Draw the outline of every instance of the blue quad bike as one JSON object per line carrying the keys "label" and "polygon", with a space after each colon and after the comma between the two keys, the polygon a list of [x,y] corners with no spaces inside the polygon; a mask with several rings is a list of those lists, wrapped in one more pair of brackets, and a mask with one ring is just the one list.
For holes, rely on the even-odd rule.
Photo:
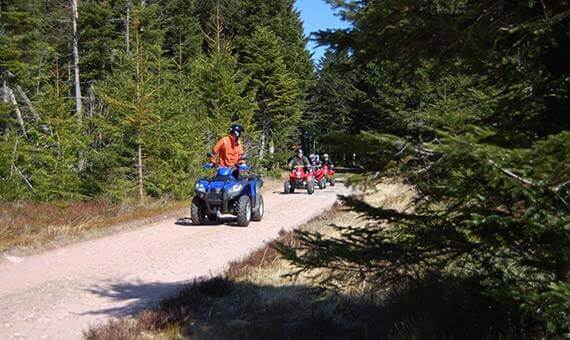
{"label": "blue quad bike", "polygon": [[[264,213],[264,204],[262,195],[260,189],[263,185],[263,181],[259,176],[253,175],[245,177],[240,173],[249,170],[248,165],[240,165],[236,172],[234,168],[220,167],[217,169],[215,177],[210,179],[204,178],[197,180],[195,186],[195,190],[196,194],[192,200],[191,209],[191,220],[193,225],[211,224],[220,221],[222,214],[230,214],[237,217],[237,224],[244,227],[249,225],[250,221],[261,221]],[[210,164],[203,166],[206,168],[212,168]],[[236,174],[239,174],[236,179]]]}

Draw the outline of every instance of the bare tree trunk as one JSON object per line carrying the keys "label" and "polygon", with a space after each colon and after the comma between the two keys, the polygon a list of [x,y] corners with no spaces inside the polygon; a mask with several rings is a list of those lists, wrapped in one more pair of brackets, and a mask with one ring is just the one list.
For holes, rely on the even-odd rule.
{"label": "bare tree trunk", "polygon": [[39,95],[41,82],[41,78],[43,62],[44,55],[43,53],[40,57],[38,73],[38,79],[36,87],[36,96]]}
{"label": "bare tree trunk", "polygon": [[179,40],[179,59],[177,67],[178,67],[179,72],[180,76],[182,74],[182,70],[183,54],[182,50],[183,48],[182,40]]}
{"label": "bare tree trunk", "polygon": [[139,185],[139,198],[141,203],[144,203],[144,190],[143,169],[142,148],[142,144],[138,143],[138,165]]}
{"label": "bare tree trunk", "polygon": [[56,57],[56,61],[55,59],[56,66],[54,74],[55,75],[56,87],[56,96],[59,97],[60,95],[60,75],[59,60],[57,56]]}
{"label": "bare tree trunk", "polygon": [[259,159],[262,160],[264,159],[264,155],[266,140],[265,132],[262,132],[261,139],[261,144],[259,154]]}
{"label": "bare tree trunk", "polygon": [[216,6],[216,49],[219,54],[221,50],[221,36],[223,29],[222,20],[220,10],[220,5],[219,1],[217,1]]}
{"label": "bare tree trunk", "polygon": [[[135,77],[136,75],[136,96],[137,104],[141,96],[140,89],[140,85],[143,81],[141,75],[141,61],[140,52],[141,54],[140,47],[140,33],[135,31],[134,39],[135,44],[136,72]],[[136,13],[134,25],[134,28],[138,31],[140,26],[140,19],[139,14],[137,11]]]}
{"label": "bare tree trunk", "polygon": [[[2,88],[2,101],[6,104],[10,103],[9,102],[8,93],[7,88],[6,81],[4,78]],[[6,123],[1,124],[0,127],[2,128],[2,132],[5,138],[6,137],[7,137],[10,128],[10,124],[6,122]]]}
{"label": "bare tree trunk", "polygon": [[275,152],[274,140],[270,140],[269,147],[269,153],[271,158],[272,158]]}
{"label": "bare tree trunk", "polygon": [[5,80],[3,80],[2,93],[3,102],[7,104],[9,103],[9,98],[8,94],[7,81]]}
{"label": "bare tree trunk", "polygon": [[81,90],[80,84],[79,65],[78,38],[77,24],[78,18],[78,0],[72,0],[72,10],[73,18],[72,16],[73,36],[73,50],[74,78],[74,82],[76,105],[76,112],[78,119],[82,119],[82,113]]}
{"label": "bare tree trunk", "polygon": [[128,1],[126,9],[126,34],[125,38],[126,48],[126,52],[127,56],[130,56],[130,15],[131,1]]}
{"label": "bare tree trunk", "polygon": [[89,87],[89,93],[88,112],[88,118],[94,117],[93,116],[95,104],[95,97],[93,89],[93,84],[91,83]]}
{"label": "bare tree trunk", "polygon": [[15,138],[14,147],[12,155],[11,167],[10,168],[10,174],[9,178],[12,178],[14,171],[15,173],[16,167],[16,158],[18,143],[18,138]]}
{"label": "bare tree trunk", "polygon": [[21,176],[29,190],[35,193],[35,190],[29,179],[24,175],[20,169],[16,167],[17,168],[15,168],[19,175]]}

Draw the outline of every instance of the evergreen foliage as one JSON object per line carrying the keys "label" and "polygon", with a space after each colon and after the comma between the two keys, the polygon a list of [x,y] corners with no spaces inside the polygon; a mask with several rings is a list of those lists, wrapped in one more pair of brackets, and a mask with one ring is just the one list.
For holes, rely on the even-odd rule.
{"label": "evergreen foliage", "polygon": [[[435,279],[441,283],[456,282],[465,292],[490,298],[497,307],[510,309],[512,325],[488,324],[487,336],[515,336],[507,329],[514,326],[523,332],[517,336],[567,337],[570,333],[568,302],[570,298],[570,235],[568,214],[570,161],[568,108],[570,103],[569,71],[570,13],[568,2],[422,1],[330,1],[354,27],[347,30],[319,32],[319,39],[332,47],[322,64],[317,83],[340,84],[350,73],[354,78],[348,97],[328,96],[317,86],[312,94],[313,125],[330,132],[320,142],[337,153],[356,152],[359,161],[369,169],[401,174],[417,185],[421,196],[413,214],[402,214],[368,206],[359,201],[348,201],[350,206],[375,218],[379,222],[366,229],[341,228],[341,237],[325,240],[321,235],[300,233],[306,247],[298,254],[284,246],[283,253],[302,268],[326,267],[336,269],[332,277],[323,277],[325,282],[346,282],[345,276],[356,273],[380,290],[389,282],[413,286]],[[333,107],[341,107],[352,124],[338,131],[338,121],[327,118]],[[374,184],[373,177],[360,178],[361,184]],[[387,221],[394,223],[391,228],[384,227]]]}
{"label": "evergreen foliage", "polygon": [[254,93],[257,106],[254,116],[254,121],[266,140],[273,141],[275,146],[282,150],[286,150],[295,136],[301,118],[300,99],[301,95],[298,84],[293,76],[289,74],[282,56],[277,36],[268,28],[263,27],[257,29],[250,38],[244,41],[241,57],[241,63],[250,78],[248,87]]}
{"label": "evergreen foliage", "polygon": [[[232,122],[239,122],[247,128],[246,147],[254,164],[259,150],[259,133],[256,123],[261,117],[254,117],[258,106],[250,70],[240,60],[242,41],[248,41],[256,30],[273,21],[283,35],[269,46],[279,53],[294,51],[298,57],[287,57],[298,66],[285,67],[285,60],[280,56],[279,71],[263,78],[265,82],[286,83],[293,93],[286,101],[272,103],[275,111],[294,109],[297,117],[304,100],[295,84],[306,82],[312,75],[312,66],[305,44],[299,17],[289,0],[260,2],[245,1],[145,0],[79,1],[79,62],[84,108],[81,122],[73,115],[71,42],[72,36],[70,3],[59,1],[0,1],[0,151],[0,200],[70,201],[105,197],[114,201],[128,200],[139,196],[137,188],[142,181],[144,196],[185,198],[192,193],[194,179],[199,176],[206,153]],[[255,18],[243,17],[245,8],[254,8]],[[289,122],[288,131],[298,130],[298,118]],[[291,132],[274,138],[292,138]],[[275,140],[275,145],[286,145],[284,140]],[[16,104],[12,103],[9,94],[13,94]],[[138,156],[139,145],[142,157]]]}
{"label": "evergreen foliage", "polygon": [[248,130],[252,128],[252,117],[255,104],[251,92],[247,88],[248,77],[238,66],[237,58],[231,54],[230,44],[222,40],[214,42],[215,48],[211,50],[208,56],[200,58],[195,64],[196,74],[198,80],[198,93],[203,111],[204,121],[203,138],[212,148],[220,136],[226,133],[229,125],[233,122],[240,122]]}

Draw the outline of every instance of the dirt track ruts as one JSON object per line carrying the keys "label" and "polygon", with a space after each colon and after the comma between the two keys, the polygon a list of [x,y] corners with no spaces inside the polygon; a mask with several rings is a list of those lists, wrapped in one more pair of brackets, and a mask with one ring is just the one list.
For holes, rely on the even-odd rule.
{"label": "dirt track ruts", "polygon": [[220,274],[230,261],[237,260],[276,237],[281,230],[292,230],[331,207],[338,195],[348,192],[342,185],[321,190],[310,196],[304,192],[292,195],[284,195],[277,192],[268,192],[264,195],[266,208],[264,220],[244,228],[229,225],[197,226],[177,225],[175,219],[168,219],[126,232],[76,244],[23,258],[8,257],[0,258],[0,339],[80,339],[83,331],[92,326],[114,317],[129,315],[155,304],[162,298],[176,293],[185,284],[197,278]]}

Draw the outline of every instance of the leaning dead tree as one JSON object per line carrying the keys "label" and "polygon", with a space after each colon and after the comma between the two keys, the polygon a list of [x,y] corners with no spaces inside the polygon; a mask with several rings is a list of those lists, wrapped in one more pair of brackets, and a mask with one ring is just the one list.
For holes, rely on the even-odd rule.
{"label": "leaning dead tree", "polygon": [[16,85],[15,88],[19,95],[22,99],[28,108],[29,112],[32,116],[33,120],[38,121],[40,118],[33,105],[33,104],[23,89],[18,85]]}
{"label": "leaning dead tree", "polygon": [[20,109],[13,90],[8,86],[7,81],[5,76],[2,82],[2,94],[3,102],[12,106],[16,117],[16,120],[20,126],[23,136],[27,139],[27,132],[23,118],[22,113]]}
{"label": "leaning dead tree", "polygon": [[79,119],[81,119],[82,112],[81,89],[80,84],[79,63],[78,40],[78,32],[77,28],[78,14],[78,0],[71,0],[72,8],[72,16],[73,38],[73,56],[74,78],[75,99],[76,103],[76,112]]}

